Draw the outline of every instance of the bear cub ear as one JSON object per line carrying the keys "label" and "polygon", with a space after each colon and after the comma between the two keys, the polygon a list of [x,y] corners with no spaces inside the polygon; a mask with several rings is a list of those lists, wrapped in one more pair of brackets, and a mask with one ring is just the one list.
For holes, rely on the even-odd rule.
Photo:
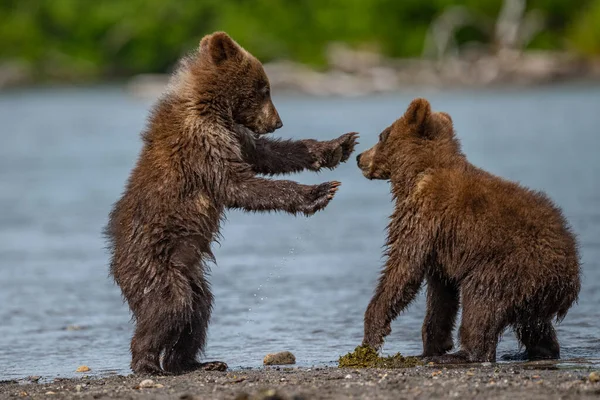
{"label": "bear cub ear", "polygon": [[429,119],[431,114],[431,108],[430,104],[426,99],[422,98],[417,98],[412,101],[404,115],[407,123],[411,125],[415,126],[422,130]]}
{"label": "bear cub ear", "polygon": [[226,60],[238,58],[242,53],[242,48],[228,35],[224,32],[217,32],[206,36],[200,41],[200,52],[209,56],[212,61],[215,65],[219,65],[226,61]]}

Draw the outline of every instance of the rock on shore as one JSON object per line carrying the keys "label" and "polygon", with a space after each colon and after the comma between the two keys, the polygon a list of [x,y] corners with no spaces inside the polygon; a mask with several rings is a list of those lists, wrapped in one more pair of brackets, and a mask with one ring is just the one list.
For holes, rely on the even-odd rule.
{"label": "rock on shore", "polygon": [[288,351],[281,352],[268,354],[264,357],[263,364],[266,365],[288,365],[295,364],[296,360],[294,355]]}

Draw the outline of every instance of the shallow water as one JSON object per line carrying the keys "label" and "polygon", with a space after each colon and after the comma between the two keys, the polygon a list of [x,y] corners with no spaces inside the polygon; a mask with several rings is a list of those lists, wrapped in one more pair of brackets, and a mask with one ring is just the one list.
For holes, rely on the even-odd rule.
{"label": "shallow water", "polygon": [[[108,256],[100,233],[112,203],[117,199],[140,148],[139,133],[145,123],[149,103],[132,99],[118,87],[75,89],[41,89],[0,93],[1,143],[0,154],[0,380],[36,375],[47,377],[72,376],[79,365],[88,365],[94,374],[130,373],[128,348],[132,327],[119,291],[107,275]],[[213,267],[211,280],[216,298],[206,357],[226,361],[232,368],[260,366],[265,353],[290,349],[302,366],[333,364],[340,355],[352,350],[362,340],[362,317],[371,296],[381,265],[386,222],[392,208],[388,183],[364,180],[353,160],[334,171],[298,174],[292,178],[309,184],[334,179],[344,183],[327,210],[310,218],[276,214],[249,214],[230,212],[222,230],[224,240],[214,248],[218,263]],[[319,99],[297,96],[274,98],[285,125],[277,136],[328,139],[351,130],[362,132],[358,152],[372,146],[379,132],[400,115],[414,96],[426,95],[436,109],[451,113],[468,158],[475,164],[536,189],[545,190],[562,208],[579,236],[584,274],[580,301],[557,329],[564,359],[584,358],[583,364],[597,363],[600,358],[600,323],[597,306],[600,302],[600,157],[600,106],[600,87],[566,86],[523,90],[427,92],[349,99]],[[416,354],[421,351],[420,326],[424,313],[423,295],[395,321],[383,351]],[[499,356],[518,348],[510,331],[500,343]]]}

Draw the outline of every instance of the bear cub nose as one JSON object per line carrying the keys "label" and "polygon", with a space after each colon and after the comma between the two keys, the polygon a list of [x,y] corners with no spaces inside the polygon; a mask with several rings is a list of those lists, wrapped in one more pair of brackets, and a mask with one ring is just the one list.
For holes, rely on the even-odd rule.
{"label": "bear cub nose", "polygon": [[359,154],[356,156],[356,160],[358,165],[360,164],[360,158],[362,154],[363,153]]}

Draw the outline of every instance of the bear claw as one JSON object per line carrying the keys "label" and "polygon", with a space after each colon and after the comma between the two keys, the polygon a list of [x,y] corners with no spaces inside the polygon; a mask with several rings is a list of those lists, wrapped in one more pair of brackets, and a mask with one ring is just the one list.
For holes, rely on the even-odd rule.
{"label": "bear claw", "polygon": [[358,132],[352,132],[341,136],[340,138],[341,140],[342,156],[340,162],[346,162],[354,150],[355,146],[358,144],[357,140],[359,136]]}

